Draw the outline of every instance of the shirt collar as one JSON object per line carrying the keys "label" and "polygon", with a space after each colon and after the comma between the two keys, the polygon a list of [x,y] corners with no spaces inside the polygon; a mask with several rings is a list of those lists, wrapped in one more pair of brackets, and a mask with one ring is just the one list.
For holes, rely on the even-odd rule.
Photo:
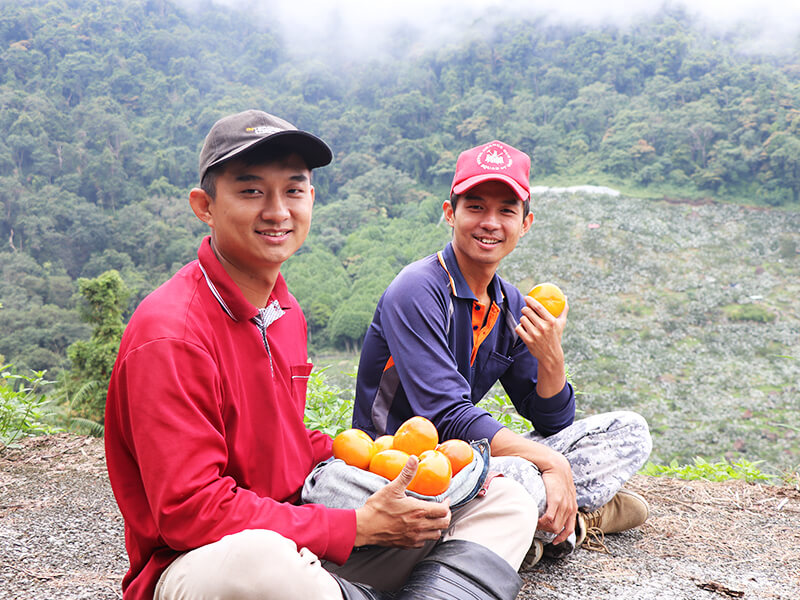
{"label": "shirt collar", "polygon": [[[211,239],[208,235],[203,240],[197,253],[200,266],[210,290],[227,314],[236,321],[246,321],[260,315],[259,310],[246,299],[239,288],[230,277],[218,259],[211,246]],[[267,303],[268,307],[276,301],[283,310],[289,309],[291,304],[288,288],[280,272]]]}
{"label": "shirt collar", "polygon": [[[452,242],[449,242],[440,254],[443,263],[442,265],[450,277],[451,290],[454,296],[475,301],[476,297],[466,282],[460,269],[452,246]],[[503,297],[497,274],[495,273],[490,283],[488,290],[489,294],[493,301],[499,306],[503,304]]]}

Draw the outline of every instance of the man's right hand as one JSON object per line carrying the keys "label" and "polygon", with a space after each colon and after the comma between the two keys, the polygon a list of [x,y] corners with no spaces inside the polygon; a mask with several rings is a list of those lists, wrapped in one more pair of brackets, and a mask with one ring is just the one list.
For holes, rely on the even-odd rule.
{"label": "man's right hand", "polygon": [[376,545],[409,548],[421,547],[425,542],[438,540],[444,530],[448,528],[451,516],[448,498],[440,503],[427,501],[407,496],[405,491],[416,473],[419,459],[412,455],[398,477],[368,498],[365,504],[356,510],[357,528],[355,546]]}
{"label": "man's right hand", "polygon": [[537,528],[557,534],[552,543],[556,545],[566,540],[569,535],[575,530],[577,510],[576,490],[570,465],[566,458],[558,452],[551,450],[547,461],[540,461],[539,467],[545,487],[547,500],[547,506],[545,514],[540,516]]}
{"label": "man's right hand", "polygon": [[517,456],[527,459],[539,469],[545,488],[547,505],[545,514],[539,515],[538,529],[556,534],[553,544],[563,542],[575,529],[578,506],[572,470],[566,457],[545,445],[525,438],[503,427],[495,435],[491,442],[492,456]]}

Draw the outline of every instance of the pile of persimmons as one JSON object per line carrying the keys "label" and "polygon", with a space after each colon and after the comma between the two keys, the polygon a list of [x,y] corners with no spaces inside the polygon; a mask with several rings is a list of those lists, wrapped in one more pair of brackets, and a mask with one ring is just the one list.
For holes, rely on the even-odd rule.
{"label": "pile of persimmons", "polygon": [[437,429],[431,421],[421,416],[416,416],[405,421],[393,435],[385,435],[373,440],[366,432],[354,428],[343,431],[333,439],[333,456],[352,466],[372,472],[391,480],[399,475],[411,455],[417,456],[419,460],[417,472],[407,489],[425,496],[435,496],[443,493],[449,488],[452,477],[472,461],[474,456],[472,447],[464,440],[450,439],[440,444]]}

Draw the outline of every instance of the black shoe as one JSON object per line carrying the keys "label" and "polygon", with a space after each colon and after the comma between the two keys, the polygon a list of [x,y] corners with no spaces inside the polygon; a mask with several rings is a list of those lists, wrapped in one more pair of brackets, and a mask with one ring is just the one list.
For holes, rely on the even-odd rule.
{"label": "black shoe", "polygon": [[392,600],[514,600],[522,586],[522,581],[518,574],[504,559],[481,545],[463,540],[451,540],[436,546],[432,552],[415,566],[405,585],[396,594]]}

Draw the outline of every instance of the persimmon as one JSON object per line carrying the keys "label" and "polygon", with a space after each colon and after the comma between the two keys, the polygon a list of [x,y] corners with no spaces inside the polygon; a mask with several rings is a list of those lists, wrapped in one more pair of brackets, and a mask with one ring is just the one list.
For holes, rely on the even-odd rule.
{"label": "persimmon", "polygon": [[419,458],[419,464],[417,472],[408,487],[408,489],[422,495],[431,496],[435,496],[443,493],[449,488],[452,475],[452,469],[450,461],[443,453],[436,450],[423,451]]}
{"label": "persimmon", "polygon": [[404,422],[394,434],[393,448],[406,452],[407,454],[419,456],[424,452],[428,450],[434,450],[438,444],[439,439],[438,432],[434,424],[426,418],[421,416],[414,416]]}
{"label": "persimmon", "polygon": [[376,452],[369,463],[369,471],[393,481],[399,474],[407,462],[409,457],[408,453],[392,448]]}
{"label": "persimmon", "polygon": [[393,445],[394,436],[390,435],[384,435],[379,437],[374,441],[376,453],[388,449],[392,449]]}
{"label": "persimmon", "polygon": [[342,460],[348,464],[365,470],[368,469],[370,462],[375,452],[374,443],[371,437],[365,432],[356,428],[352,428],[341,432],[334,439],[332,448],[334,457]]}
{"label": "persimmon", "polygon": [[444,454],[449,459],[452,469],[452,475],[454,476],[464,468],[471,463],[474,457],[474,453],[472,447],[466,441],[459,439],[449,439],[437,446],[436,450]]}
{"label": "persimmon", "polygon": [[558,317],[562,312],[565,306],[565,297],[562,291],[556,284],[545,282],[535,286],[529,291],[528,295],[541,303],[554,317]]}

